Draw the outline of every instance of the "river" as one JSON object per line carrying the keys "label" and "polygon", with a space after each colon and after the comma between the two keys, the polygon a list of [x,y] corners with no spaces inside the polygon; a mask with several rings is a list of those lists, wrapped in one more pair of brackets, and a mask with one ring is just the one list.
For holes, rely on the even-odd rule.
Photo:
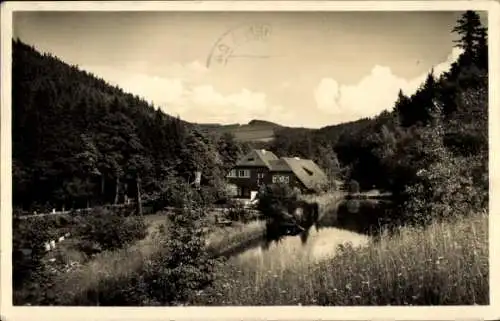
{"label": "river", "polygon": [[299,257],[301,262],[325,259],[334,255],[338,245],[345,243],[350,243],[354,246],[359,246],[367,243],[372,237],[376,236],[379,229],[379,218],[384,217],[391,211],[391,203],[386,201],[362,200],[346,200],[339,203],[335,210],[325,213],[320,213],[318,219],[306,226],[306,231],[288,231],[282,228],[268,226],[266,236],[254,243],[232,255],[232,259],[243,265],[250,265],[257,264],[271,267],[278,265],[282,268],[295,263]]}

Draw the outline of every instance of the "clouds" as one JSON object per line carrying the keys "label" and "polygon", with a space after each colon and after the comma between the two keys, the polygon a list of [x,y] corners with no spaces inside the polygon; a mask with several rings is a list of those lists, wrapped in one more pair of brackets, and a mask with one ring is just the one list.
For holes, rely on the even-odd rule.
{"label": "clouds", "polygon": [[210,72],[203,65],[196,61],[185,65],[175,64],[157,72],[166,76],[152,75],[135,71],[145,67],[138,64],[125,69],[120,69],[103,66],[83,66],[82,68],[95,74],[114,85],[118,85],[126,91],[144,98],[170,115],[179,115],[187,121],[200,122],[213,122],[232,123],[237,122],[244,123],[253,118],[273,118],[277,120],[277,113],[284,111],[281,106],[271,106],[265,93],[252,91],[246,88],[223,94],[216,89],[213,85],[207,84],[208,80],[205,76]]}
{"label": "clouds", "polygon": [[[140,62],[122,68],[116,68],[104,66],[83,66],[83,68],[103,78],[111,84],[120,86],[126,91],[142,97],[170,115],[178,115],[187,121],[209,123],[246,123],[252,119],[263,119],[291,126],[321,126],[356,120],[365,117],[372,117],[387,109],[392,109],[400,88],[405,94],[412,95],[425,80],[428,72],[409,80],[394,74],[390,67],[375,65],[367,75],[354,85],[344,85],[331,77],[315,78],[309,83],[301,83],[295,78],[283,79],[275,84],[276,90],[268,86],[265,91],[254,91],[245,86],[245,82],[221,89],[215,81],[218,76],[198,61],[182,64],[176,63],[160,68],[152,73],[145,72],[152,67]],[[459,57],[460,50],[454,49],[444,62],[434,66],[434,74],[437,76],[448,70],[453,62]],[[227,74],[223,79],[226,84],[233,82]],[[313,91],[313,107],[307,100]]]}
{"label": "clouds", "polygon": [[188,110],[186,110],[186,117],[190,117],[192,121],[219,122],[247,122],[249,118],[265,116],[268,111],[267,97],[264,93],[254,92],[244,88],[239,91],[224,95],[216,91],[214,87],[210,85],[201,85],[185,91],[185,97],[189,104]]}
{"label": "clouds", "polygon": [[[393,108],[398,93],[400,89],[407,95],[413,94],[424,81],[428,73],[427,72],[413,79],[408,80],[394,75],[389,67],[376,65],[372,69],[370,73],[364,77],[356,85],[340,85],[334,78],[322,78],[316,87],[313,92],[318,110],[329,115],[335,123],[355,120],[364,117],[370,117],[375,116],[385,109],[389,110]],[[449,69],[461,53],[460,49],[454,48],[450,55],[447,57],[446,61],[439,64],[434,67],[434,75],[438,76]]]}

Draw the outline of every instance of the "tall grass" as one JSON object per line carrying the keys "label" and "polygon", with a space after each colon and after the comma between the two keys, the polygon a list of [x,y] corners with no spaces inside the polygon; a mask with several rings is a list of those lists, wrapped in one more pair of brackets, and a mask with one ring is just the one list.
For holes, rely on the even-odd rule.
{"label": "tall grass", "polygon": [[460,221],[448,222],[435,222],[424,229],[402,227],[396,235],[385,234],[379,239],[359,248],[348,247],[340,248],[335,257],[315,262],[306,257],[297,256],[293,265],[270,264],[255,264],[248,266],[239,265],[237,260],[230,260],[218,281],[212,290],[199,298],[199,304],[252,305],[441,305],[487,304],[489,300],[488,239],[488,217],[486,213],[480,213]]}

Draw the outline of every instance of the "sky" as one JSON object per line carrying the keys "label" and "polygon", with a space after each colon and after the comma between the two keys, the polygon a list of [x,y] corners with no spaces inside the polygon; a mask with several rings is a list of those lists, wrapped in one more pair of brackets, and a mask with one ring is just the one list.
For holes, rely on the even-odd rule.
{"label": "sky", "polygon": [[192,122],[229,124],[246,123],[253,119],[266,120],[289,126],[317,128],[377,115],[384,110],[392,110],[399,90],[412,95],[433,67],[436,76],[448,69],[461,52],[452,44],[456,36],[451,32],[461,12],[440,11],[413,12],[148,12],[14,12],[13,36],[43,52],[50,52],[67,63],[76,65],[152,103],[166,113]]}

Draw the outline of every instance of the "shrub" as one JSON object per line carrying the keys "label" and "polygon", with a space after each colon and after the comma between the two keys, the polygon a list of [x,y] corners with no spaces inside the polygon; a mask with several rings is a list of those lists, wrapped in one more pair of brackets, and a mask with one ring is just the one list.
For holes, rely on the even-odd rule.
{"label": "shrub", "polygon": [[153,305],[172,305],[187,304],[193,300],[201,290],[211,285],[215,277],[215,269],[219,261],[211,258],[206,250],[202,223],[204,214],[200,206],[196,206],[194,201],[197,197],[197,192],[187,186],[182,195],[187,199],[178,204],[184,210],[172,212],[168,223],[158,228],[155,242],[162,250],[143,262],[141,266],[134,272],[101,280],[97,286],[87,291],[75,304],[97,304],[107,306]]}
{"label": "shrub", "polygon": [[258,203],[257,207],[266,217],[276,219],[283,219],[282,214],[287,211],[289,204],[293,202],[298,200],[299,195],[292,189],[286,184],[273,184],[264,186],[259,192],[258,197]]}
{"label": "shrub", "polygon": [[[31,277],[33,272],[40,266],[43,257],[45,253],[44,243],[59,236],[57,230],[53,221],[44,217],[38,217],[24,220],[18,219],[13,219],[13,250],[12,254],[13,266],[13,284],[14,288],[20,287],[25,281]],[[32,252],[27,255],[22,254],[24,251]]]}
{"label": "shrub", "polygon": [[52,289],[54,270],[44,259],[46,254],[45,243],[56,239],[72,228],[74,221],[70,216],[52,216],[36,217],[28,219],[13,218],[13,249],[12,253],[13,275],[13,287],[14,293],[13,300],[15,305],[21,305],[28,302],[31,304],[47,304],[54,301],[56,295]]}
{"label": "shrub", "polygon": [[144,221],[143,217],[133,216],[127,217],[119,215],[109,210],[103,209],[98,209],[82,217],[82,224],[77,232],[81,239],[80,248],[88,254],[95,252],[99,252],[103,250],[111,250],[118,249],[130,244],[135,241],[145,238],[147,234],[147,227]]}
{"label": "shrub", "polygon": [[198,190],[199,196],[199,201],[200,201],[202,205],[210,205],[214,203],[218,198],[219,200],[219,192],[216,187],[207,186],[203,186]]}
{"label": "shrub", "polygon": [[205,248],[205,239],[203,229],[203,209],[195,204],[194,200],[195,196],[193,191],[186,189],[182,212],[172,213],[170,218],[172,223],[168,231],[168,237],[165,241],[165,248],[168,255],[162,254],[155,257],[145,265],[143,273],[144,279],[149,288],[150,299],[163,304],[175,305],[192,301],[197,292],[207,287],[214,281],[216,265],[218,261],[210,257]]}
{"label": "shrub", "polygon": [[[278,225],[285,222],[288,223],[303,225],[304,224],[312,224],[312,221],[319,215],[319,204],[316,202],[305,201],[301,196],[299,190],[293,189],[286,185],[273,184],[265,187],[259,192],[259,199],[258,208],[264,216],[270,219]],[[297,209],[302,209],[301,211],[297,211]]]}
{"label": "shrub", "polygon": [[359,183],[355,180],[351,180],[349,183],[348,189],[349,193],[359,193],[360,189]]}
{"label": "shrub", "polygon": [[261,218],[261,216],[258,212],[252,211],[245,209],[243,205],[242,204],[238,204],[228,209],[230,210],[225,213],[225,217],[229,220],[234,221],[238,221],[244,223],[246,223]]}
{"label": "shrub", "polygon": [[410,221],[414,223],[427,223],[434,219],[443,219],[452,218],[461,215],[466,215],[471,212],[476,212],[487,207],[487,203],[488,193],[487,188],[482,188],[481,184],[474,181],[473,173],[481,166],[481,160],[474,160],[462,157],[451,157],[450,153],[446,153],[441,161],[430,166],[429,168],[419,171],[418,176],[418,181],[407,188],[407,192],[409,197],[405,205],[406,214],[411,216]]}
{"label": "shrub", "polygon": [[488,196],[487,155],[487,146],[483,146],[482,151],[474,156],[456,156],[446,148],[444,141],[445,129],[440,105],[436,105],[432,118],[431,124],[424,129],[421,139],[421,145],[420,154],[424,164],[417,173],[415,181],[406,188],[407,200],[404,205],[404,213],[412,223],[427,224],[433,219],[446,219],[486,209]]}

